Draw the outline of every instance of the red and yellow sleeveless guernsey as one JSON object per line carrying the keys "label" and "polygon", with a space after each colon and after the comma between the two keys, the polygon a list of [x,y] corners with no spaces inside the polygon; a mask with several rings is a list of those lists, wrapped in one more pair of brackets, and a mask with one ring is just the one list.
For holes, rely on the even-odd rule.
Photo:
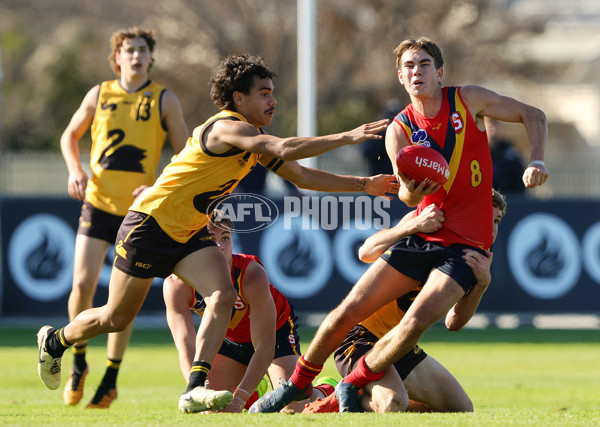
{"label": "red and yellow sleeveless guernsey", "polygon": [[95,114],[91,128],[92,144],[90,162],[92,177],[88,181],[86,192],[86,200],[96,208],[115,215],[125,216],[134,199],[132,192],[141,185],[152,185],[156,178],[156,172],[166,135],[161,119],[160,100],[165,88],[153,82],[149,82],[137,91],[130,93],[121,88],[118,79],[101,83]]}
{"label": "red and yellow sleeveless guernsey", "polygon": [[417,208],[417,214],[430,204],[435,203],[444,213],[445,220],[441,229],[437,233],[419,235],[429,241],[435,241],[447,246],[454,244],[464,244],[487,250],[492,244],[492,177],[493,172],[487,134],[479,129],[460,95],[460,87],[444,87],[441,109],[435,117],[426,117],[417,112],[411,104],[395,117],[395,121],[400,124],[408,140],[413,144],[426,145],[439,151],[447,160],[450,168],[450,177],[445,185],[435,193],[424,198]]}
{"label": "red and yellow sleeveless guernsey", "polygon": [[[226,337],[236,343],[251,343],[250,317],[251,309],[244,297],[244,290],[243,285],[245,270],[250,262],[255,261],[263,265],[259,258],[253,255],[237,254],[233,254],[231,271],[233,283],[238,295],[232,313],[232,317],[227,330]],[[277,316],[276,319],[276,329],[280,328],[287,322],[290,315],[290,308],[289,303],[283,294],[274,287],[269,284],[272,297],[275,304]],[[194,291],[194,300],[190,308],[200,315],[203,315],[206,304],[200,295]]]}
{"label": "red and yellow sleeveless guernsey", "polygon": [[224,110],[210,118],[202,125],[194,129],[193,134],[188,140],[184,149],[172,158],[170,164],[166,166],[154,185],[146,190],[135,200],[130,210],[146,213],[156,220],[164,232],[177,242],[185,243],[197,232],[208,224],[207,210],[214,200],[224,195],[230,194],[257,163],[259,155],[233,147],[223,154],[212,153],[205,147],[202,137],[206,128],[217,120],[239,120],[246,121],[244,117],[232,111]]}

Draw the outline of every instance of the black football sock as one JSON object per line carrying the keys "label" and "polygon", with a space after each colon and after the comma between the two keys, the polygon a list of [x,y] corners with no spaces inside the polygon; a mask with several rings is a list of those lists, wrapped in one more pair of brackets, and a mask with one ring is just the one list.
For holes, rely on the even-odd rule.
{"label": "black football sock", "polygon": [[106,390],[116,388],[116,381],[121,362],[120,360],[107,359],[106,365],[107,367],[105,374],[101,382],[101,387],[108,389]]}
{"label": "black football sock", "polygon": [[106,365],[107,367],[105,374],[100,384],[97,389],[93,398],[91,402],[93,404],[98,404],[102,400],[103,396],[107,394],[110,389],[116,389],[116,380],[121,361],[119,360],[107,359]]}
{"label": "black football sock", "polygon": [[64,331],[62,327],[61,329],[52,331],[50,333],[46,340],[46,351],[54,358],[61,358],[67,348],[72,345],[64,338]]}
{"label": "black football sock", "polygon": [[210,370],[211,366],[209,363],[202,361],[195,361],[192,366],[188,384],[186,391],[187,392],[193,389],[198,386],[204,386],[208,373]]}
{"label": "black football sock", "polygon": [[81,346],[73,346],[72,351],[74,355],[73,370],[79,373],[83,373],[87,368],[86,355],[86,351],[87,345]]}

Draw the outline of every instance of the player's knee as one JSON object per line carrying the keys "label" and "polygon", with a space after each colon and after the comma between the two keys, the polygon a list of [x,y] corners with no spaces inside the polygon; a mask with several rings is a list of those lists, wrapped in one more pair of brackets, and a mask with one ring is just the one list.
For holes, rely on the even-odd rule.
{"label": "player's knee", "polygon": [[85,277],[75,277],[73,281],[71,293],[82,296],[86,296],[95,292],[96,286],[95,280],[94,282]]}
{"label": "player's knee", "polygon": [[108,325],[109,331],[107,332],[120,332],[126,329],[133,319],[131,316],[118,315],[116,316],[112,316]]}
{"label": "player's knee", "polygon": [[471,400],[468,396],[465,396],[461,399],[456,401],[451,404],[446,412],[472,412],[474,411],[473,404]]}
{"label": "player's knee", "polygon": [[471,400],[466,393],[456,391],[456,392],[442,396],[441,399],[437,399],[430,406],[433,411],[438,412],[474,412],[473,404]]}
{"label": "player's knee", "polygon": [[373,411],[378,413],[401,412],[406,412],[408,408],[409,402],[408,396],[405,394],[400,394],[388,389],[382,389],[378,390],[374,389],[371,399],[371,404]]}
{"label": "player's knee", "polygon": [[126,329],[130,323],[134,320],[136,314],[126,313],[114,313],[106,305],[99,308],[100,312],[94,319],[102,333],[107,333],[120,332]]}
{"label": "player's knee", "polygon": [[328,314],[323,321],[319,329],[322,331],[333,332],[338,332],[343,331],[345,335],[345,333],[352,328],[355,323],[348,322],[343,311],[339,310],[338,307]]}
{"label": "player's knee", "polygon": [[173,274],[170,275],[164,279],[163,284],[163,289],[168,288],[170,288],[169,289],[173,287],[177,284],[177,280],[182,280],[178,278]]}
{"label": "player's knee", "polygon": [[229,311],[236,301],[237,293],[231,285],[225,288],[214,292],[210,297],[209,302],[214,305],[215,310],[225,310]]}
{"label": "player's knee", "polygon": [[341,327],[345,326],[349,329],[363,320],[359,312],[359,308],[357,302],[346,297],[330,314],[326,320],[335,327]]}
{"label": "player's knee", "polygon": [[431,322],[427,319],[422,316],[413,316],[408,317],[406,316],[403,320],[404,326],[405,324],[404,330],[408,332],[417,337],[419,337],[431,326]]}

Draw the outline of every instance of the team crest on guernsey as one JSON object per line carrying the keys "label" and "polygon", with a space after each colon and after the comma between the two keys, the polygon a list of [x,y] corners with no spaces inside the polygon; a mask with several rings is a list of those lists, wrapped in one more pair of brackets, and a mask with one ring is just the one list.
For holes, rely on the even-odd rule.
{"label": "team crest on guernsey", "polygon": [[118,104],[105,102],[101,104],[101,110],[115,111],[117,109],[117,105]]}
{"label": "team crest on guernsey", "polygon": [[430,147],[431,145],[429,141],[428,140],[428,136],[426,131],[422,129],[418,129],[417,131],[412,133],[411,138],[411,142],[414,144]]}
{"label": "team crest on guernsey", "polygon": [[242,158],[238,159],[238,162],[241,167],[244,167],[248,161],[251,155],[251,153],[250,152],[246,152],[244,156]]}
{"label": "team crest on guernsey", "polygon": [[151,91],[145,91],[144,94],[145,97],[151,97],[153,96],[153,92]]}

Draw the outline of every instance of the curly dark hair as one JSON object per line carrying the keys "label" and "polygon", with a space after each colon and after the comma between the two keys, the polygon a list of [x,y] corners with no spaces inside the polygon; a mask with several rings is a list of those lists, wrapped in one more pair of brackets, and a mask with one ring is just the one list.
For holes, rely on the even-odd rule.
{"label": "curly dark hair", "polygon": [[237,91],[247,95],[254,83],[255,77],[261,79],[268,78],[273,79],[276,75],[268,66],[263,59],[257,56],[251,56],[243,53],[242,55],[230,56],[221,61],[214,76],[210,80],[211,87],[210,91],[210,95],[217,108],[222,109],[234,110],[233,93]]}

